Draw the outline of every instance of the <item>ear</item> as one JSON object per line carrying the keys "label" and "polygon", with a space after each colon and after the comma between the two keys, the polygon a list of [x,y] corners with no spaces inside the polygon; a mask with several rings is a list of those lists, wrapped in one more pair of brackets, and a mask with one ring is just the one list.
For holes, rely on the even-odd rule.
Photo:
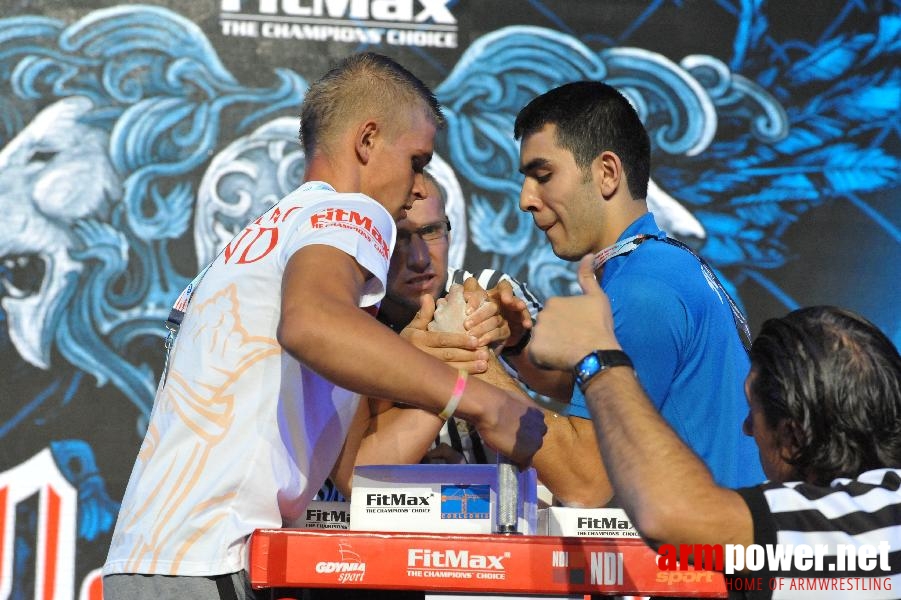
{"label": "ear", "polygon": [[365,165],[370,161],[376,138],[380,132],[379,126],[375,121],[367,120],[360,125],[355,135],[355,151],[360,162]]}
{"label": "ear", "polygon": [[625,177],[621,160],[618,155],[611,151],[604,151],[596,157],[591,166],[593,179],[601,194],[606,199],[611,198],[617,191],[621,185],[625,185]]}
{"label": "ear", "polygon": [[794,421],[786,418],[781,421],[776,429],[776,439],[781,449],[781,454],[785,460],[793,458],[801,447],[804,439],[803,429]]}

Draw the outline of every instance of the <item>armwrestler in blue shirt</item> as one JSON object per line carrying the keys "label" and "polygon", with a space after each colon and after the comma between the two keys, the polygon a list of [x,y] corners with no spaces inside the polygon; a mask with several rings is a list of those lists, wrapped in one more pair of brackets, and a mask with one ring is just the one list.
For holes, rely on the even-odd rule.
{"label": "armwrestler in blue shirt", "polygon": [[[700,263],[689,251],[660,241],[665,235],[657,226],[652,215],[648,212],[629,226],[618,241],[640,234],[650,234],[655,238],[644,241],[630,253],[612,258],[605,265],[600,284],[611,300],[616,336],[631,359],[643,387],[661,414],[679,435],[707,465],[719,486],[736,487],[756,484],[764,479],[755,442],[740,430],[747,412],[742,384],[751,364],[737,331],[725,292],[704,277]],[[576,386],[569,414],[590,420],[583,395]]]}
{"label": "armwrestler in blue shirt", "polygon": [[[598,279],[611,300],[617,337],[654,405],[707,466],[718,484],[734,487],[756,484],[764,480],[756,445],[740,431],[748,410],[742,387],[750,366],[740,332],[746,330],[745,320],[709,268],[687,248],[667,239],[648,211],[647,194],[650,171],[650,140],[634,108],[619,91],[601,82],[585,81],[563,85],[533,99],[517,116],[513,133],[520,142],[520,171],[524,176],[519,205],[544,233],[557,257],[576,262],[587,254],[595,254]],[[554,480],[544,482],[565,505],[598,506],[608,502],[614,491],[609,484],[585,404],[577,385],[568,413],[546,416],[548,431],[532,463]],[[568,397],[569,385],[559,387],[555,397]],[[654,438],[639,442],[653,448]],[[582,364],[581,357],[573,357],[573,363]]]}

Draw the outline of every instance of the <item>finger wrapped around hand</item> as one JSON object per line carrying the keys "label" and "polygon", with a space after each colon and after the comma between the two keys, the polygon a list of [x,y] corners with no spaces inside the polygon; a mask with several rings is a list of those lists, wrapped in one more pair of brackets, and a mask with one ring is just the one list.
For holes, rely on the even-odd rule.
{"label": "finger wrapped around hand", "polygon": [[433,331],[423,330],[413,327],[411,322],[411,325],[403,329],[400,335],[422,350],[455,348],[473,351],[479,347],[478,339],[469,333]]}
{"label": "finger wrapped around hand", "polygon": [[463,286],[464,297],[467,304],[467,314],[473,313],[488,300],[488,293],[485,291],[474,277],[469,277],[464,281]]}
{"label": "finger wrapped around hand", "polygon": [[420,298],[420,309],[416,314],[411,322],[406,327],[425,331],[433,318],[436,307],[435,299],[429,294],[423,294]]}
{"label": "finger wrapped around hand", "polygon": [[506,320],[499,314],[497,305],[490,302],[483,305],[467,318],[464,324],[468,333],[478,338],[479,345],[488,345],[501,344],[509,337],[511,330]]}
{"label": "finger wrapped around hand", "polygon": [[524,300],[514,295],[512,286],[508,280],[501,280],[496,287],[488,291],[489,299],[499,307],[499,313],[507,322],[510,332],[505,344],[509,346],[516,345],[527,331],[532,328],[532,317]]}

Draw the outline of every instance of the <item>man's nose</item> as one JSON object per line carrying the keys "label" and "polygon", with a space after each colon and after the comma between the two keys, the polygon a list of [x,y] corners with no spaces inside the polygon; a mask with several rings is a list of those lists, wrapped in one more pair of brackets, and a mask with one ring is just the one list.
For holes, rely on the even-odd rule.
{"label": "man's nose", "polygon": [[540,199],[537,194],[534,184],[530,182],[530,178],[526,178],[522,186],[519,199],[519,207],[521,211],[526,212],[539,210],[541,203]]}
{"label": "man's nose", "polygon": [[430,256],[426,242],[417,234],[412,234],[410,238],[407,256],[407,263],[409,268],[419,271],[426,269],[430,264]]}
{"label": "man's nose", "polygon": [[411,194],[414,200],[420,200],[425,199],[428,195],[428,191],[426,185],[425,177],[423,172],[419,172],[414,174],[414,182]]}

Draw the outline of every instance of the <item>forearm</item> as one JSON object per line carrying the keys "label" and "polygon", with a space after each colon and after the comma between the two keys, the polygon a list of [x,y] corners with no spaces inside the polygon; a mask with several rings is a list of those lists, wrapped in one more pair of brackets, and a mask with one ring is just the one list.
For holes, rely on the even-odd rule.
{"label": "forearm", "polygon": [[[324,246],[303,248],[289,261],[282,292],[282,313],[278,333],[279,341],[285,350],[304,365],[336,384],[367,396],[411,404],[437,414],[444,408],[455,385],[457,374],[454,369],[418,350],[357,306],[365,276],[353,260],[341,251]],[[483,416],[482,408],[492,402],[504,402],[502,394],[474,380],[457,409],[462,418],[478,422]]]}
{"label": "forearm", "polygon": [[363,398],[351,424],[347,438],[331,475],[331,479],[345,497],[351,497],[354,466],[376,464],[414,464],[419,463],[434,441],[444,422],[439,417],[423,410],[399,407],[387,401]]}
{"label": "forearm", "polygon": [[[289,261],[283,278],[281,299],[282,307],[277,334],[279,342],[286,351],[301,363],[335,384],[363,395],[409,404],[437,414],[444,410],[453,395],[459,396],[455,414],[475,426],[486,442],[518,464],[526,464],[540,444],[544,426],[540,412],[499,389],[473,378],[464,386],[456,370],[412,346],[358,307],[368,274],[348,254],[326,245],[311,245],[298,250]],[[451,346],[451,340],[439,340],[439,346]]]}
{"label": "forearm", "polygon": [[[543,410],[547,429],[542,447],[532,459],[540,480],[563,505],[581,507],[599,507],[607,503],[612,496],[612,490],[601,459],[591,422],[585,419],[563,417],[551,410]],[[492,357],[487,372],[478,376],[494,385],[514,392],[531,402],[516,380],[512,378],[496,358]]]}
{"label": "forearm", "polygon": [[541,481],[553,494],[556,500],[566,506],[581,507],[601,507],[608,503],[614,494],[601,458],[592,424],[589,420],[563,416],[551,411],[544,411],[547,430],[543,446],[533,458],[533,464]]}
{"label": "forearm", "polygon": [[342,448],[330,474],[330,478],[337,488],[345,498],[349,498],[351,494],[353,472],[357,455],[362,441],[367,431],[371,418],[368,399],[362,398],[352,420]]}
{"label": "forearm", "polygon": [[618,367],[602,373],[589,382],[586,392],[586,401],[591,412],[602,456],[618,500],[643,536],[655,543],[729,543],[750,544],[754,540],[750,514],[745,504],[735,492],[717,486],[704,465],[666,423],[648,399],[630,368]]}
{"label": "forearm", "polygon": [[443,408],[454,386],[456,375],[454,370],[410,345],[362,310],[330,304],[309,309],[307,316],[302,309],[295,320],[297,324],[292,341],[286,348],[298,361],[334,383],[365,395],[413,404],[436,413]]}
{"label": "forearm", "polygon": [[561,402],[568,403],[571,399],[573,388],[573,378],[570,372],[548,369],[543,369],[536,366],[528,359],[527,349],[517,356],[506,356],[502,354],[503,360],[512,366],[517,371],[517,378],[527,384],[529,388],[540,394]]}
{"label": "forearm", "polygon": [[420,462],[435,440],[444,423],[442,419],[431,413],[411,408],[401,408],[395,406],[374,416],[369,429],[361,444],[356,461],[356,465],[381,464],[415,464]]}

